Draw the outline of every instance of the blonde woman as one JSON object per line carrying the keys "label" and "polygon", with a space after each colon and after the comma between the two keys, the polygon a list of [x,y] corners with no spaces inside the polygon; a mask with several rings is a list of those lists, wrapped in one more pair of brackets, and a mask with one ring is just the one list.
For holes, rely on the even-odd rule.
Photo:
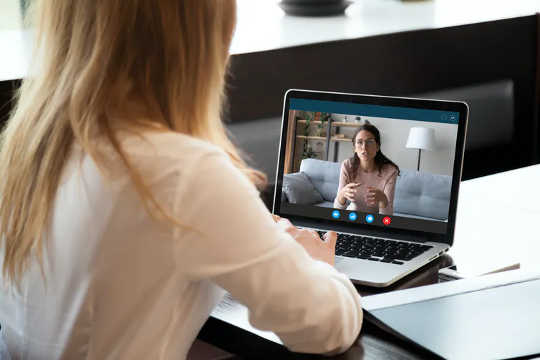
{"label": "blonde woman", "polygon": [[1,334],[13,359],[183,359],[200,328],[226,290],[248,307],[253,326],[275,332],[291,350],[314,353],[334,353],[346,350],[358,335],[362,321],[359,297],[351,282],[332,268],[335,233],[326,234],[324,242],[314,232],[296,229],[285,220],[275,222],[258,197],[257,185],[263,185],[264,176],[247,167],[228,138],[220,118],[223,85],[236,11],[233,0],[37,0],[36,5],[37,64],[22,85],[15,110],[3,134],[0,156],[0,218],[2,285],[0,296]]}

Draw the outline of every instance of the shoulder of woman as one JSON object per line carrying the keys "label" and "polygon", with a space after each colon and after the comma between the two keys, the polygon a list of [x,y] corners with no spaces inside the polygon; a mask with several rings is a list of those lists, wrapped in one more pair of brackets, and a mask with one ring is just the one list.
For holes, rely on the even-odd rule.
{"label": "shoulder of woman", "polygon": [[204,140],[180,133],[169,131],[164,132],[152,132],[144,134],[140,136],[133,136],[123,142],[126,149],[132,156],[138,156],[159,158],[180,159],[187,160],[211,153],[225,155],[224,151],[219,147]]}
{"label": "shoulder of woman", "polygon": [[395,165],[391,164],[384,164],[381,170],[383,176],[388,177],[392,177],[397,176],[398,172],[398,168]]}

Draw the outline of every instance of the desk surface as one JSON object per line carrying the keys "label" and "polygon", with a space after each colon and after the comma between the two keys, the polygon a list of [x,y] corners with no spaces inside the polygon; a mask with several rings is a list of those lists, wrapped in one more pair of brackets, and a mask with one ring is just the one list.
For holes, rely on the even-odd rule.
{"label": "desk surface", "polygon": [[[238,18],[237,27],[231,47],[231,54],[242,54],[337,40],[352,39],[422,29],[432,29],[497,20],[530,15],[540,12],[540,2],[536,0],[502,1],[490,1],[488,6],[484,0],[424,0],[410,1],[388,0],[357,0],[348,9],[345,15],[319,18],[286,16],[277,4],[279,0],[238,0]],[[19,79],[26,75],[30,57],[31,37],[28,31],[22,31],[16,26],[9,28],[0,26],[0,50],[9,56],[0,56],[0,81],[6,80]],[[17,12],[11,16],[21,16]],[[16,25],[21,21],[14,21]]]}
{"label": "desk surface", "polygon": [[[436,261],[385,290],[388,291],[425,285],[437,282],[437,270],[454,262],[458,265],[467,262],[495,264],[494,259],[504,261],[509,258],[518,260],[525,269],[540,270],[540,262],[536,259],[540,249],[539,237],[535,225],[540,216],[540,190],[537,185],[540,181],[540,164],[520,169],[466,181],[461,184],[460,196],[458,208],[455,242],[449,253]],[[344,359],[390,358],[402,359],[417,359],[430,358],[432,355],[413,345],[386,333],[366,322],[358,339],[350,350],[335,358]],[[252,356],[258,352],[263,352],[275,356],[295,358],[303,358],[303,356],[286,352],[281,347],[216,320],[210,319],[202,330],[200,338],[241,356]],[[359,292],[364,296],[371,295],[382,290],[358,286]]]}
{"label": "desk surface", "polygon": [[347,10],[345,15],[321,18],[288,16],[277,6],[278,0],[238,0],[238,24],[231,48],[233,54],[253,52],[337,40],[349,39],[422,29],[432,29],[497,20],[530,15],[540,12],[540,2],[536,0],[502,1],[466,0],[423,0],[411,1],[389,0],[356,0]]}

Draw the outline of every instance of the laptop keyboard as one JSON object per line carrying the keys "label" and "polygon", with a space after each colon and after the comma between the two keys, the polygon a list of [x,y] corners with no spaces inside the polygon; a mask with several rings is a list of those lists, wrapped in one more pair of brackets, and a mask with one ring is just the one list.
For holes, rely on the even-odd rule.
{"label": "laptop keyboard", "polygon": [[[403,242],[370,237],[345,234],[338,234],[336,246],[336,255],[346,257],[363,259],[373,261],[377,261],[401,265],[406,261],[411,260],[432,248],[432,246],[413,243]],[[320,231],[319,233],[321,236],[325,233]]]}

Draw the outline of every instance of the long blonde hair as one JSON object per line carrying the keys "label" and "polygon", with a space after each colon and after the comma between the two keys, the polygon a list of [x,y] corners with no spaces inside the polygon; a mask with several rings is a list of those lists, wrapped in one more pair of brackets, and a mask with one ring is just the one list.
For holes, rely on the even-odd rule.
{"label": "long blonde hair", "polygon": [[52,1],[38,0],[29,13],[35,15],[36,51],[39,63],[21,86],[16,107],[2,134],[0,156],[0,237],[4,249],[3,278],[18,284],[33,254],[41,265],[44,239],[62,170],[74,143],[78,143],[99,164],[103,165],[105,159],[94,140],[96,134],[104,135],[122,160],[148,211],[156,217],[176,222],[157,202],[142,177],[130,163],[129,157],[123,150],[115,129],[118,124],[111,113],[134,99],[141,105],[150,122],[127,116],[128,127],[143,129],[151,127],[188,134],[216,144],[226,151],[234,164],[259,186],[266,181],[263,174],[248,167],[228,137],[220,115],[229,48],[235,24],[236,5],[234,0],[58,0]]}

